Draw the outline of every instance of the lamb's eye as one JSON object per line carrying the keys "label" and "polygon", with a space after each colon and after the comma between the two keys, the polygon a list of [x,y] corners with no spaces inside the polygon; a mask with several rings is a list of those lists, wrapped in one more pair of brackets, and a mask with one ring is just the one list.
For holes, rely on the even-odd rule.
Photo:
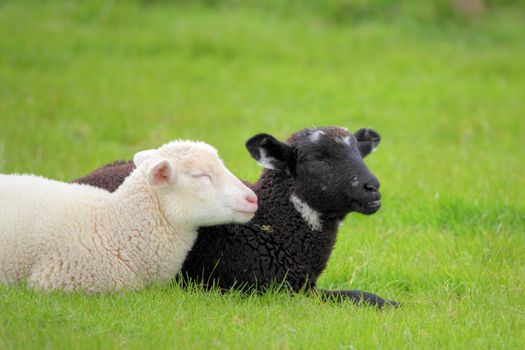
{"label": "lamb's eye", "polygon": [[198,173],[196,174],[191,174],[192,178],[206,181],[210,181],[211,183],[211,176],[209,174],[203,173]]}
{"label": "lamb's eye", "polygon": [[324,155],[321,154],[313,156],[306,161],[311,162],[315,162],[313,163],[321,162],[325,162],[327,159],[328,158]]}
{"label": "lamb's eye", "polygon": [[317,152],[309,155],[307,158],[308,161],[325,161],[329,158],[329,154],[325,152]]}
{"label": "lamb's eye", "polygon": [[330,167],[328,163],[324,161],[317,160],[315,161],[311,161],[307,163],[307,168],[309,172],[314,173],[322,173],[326,172],[330,170]]}

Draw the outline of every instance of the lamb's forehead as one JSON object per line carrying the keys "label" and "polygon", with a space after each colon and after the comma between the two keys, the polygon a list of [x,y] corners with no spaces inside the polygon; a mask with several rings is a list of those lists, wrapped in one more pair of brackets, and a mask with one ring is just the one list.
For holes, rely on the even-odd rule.
{"label": "lamb's forehead", "polygon": [[177,165],[186,166],[202,164],[201,165],[209,164],[210,166],[221,163],[217,150],[212,146],[206,143],[198,141],[173,141],[164,145],[159,148],[159,154],[165,158],[173,160]]}
{"label": "lamb's forehead", "polygon": [[304,142],[310,144],[315,144],[320,143],[321,140],[328,140],[333,141],[339,143],[350,145],[355,142],[355,138],[347,129],[342,127],[330,126],[331,127],[310,128],[302,130],[294,134],[289,138],[288,142],[291,144],[296,144]]}

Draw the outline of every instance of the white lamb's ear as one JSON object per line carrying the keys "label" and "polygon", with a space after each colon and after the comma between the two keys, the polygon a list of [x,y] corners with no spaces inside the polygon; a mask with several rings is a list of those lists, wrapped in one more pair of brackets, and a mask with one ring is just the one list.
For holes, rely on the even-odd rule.
{"label": "white lamb's ear", "polygon": [[148,181],[151,187],[156,187],[163,186],[168,184],[173,181],[175,175],[174,170],[171,164],[165,159],[161,159],[152,164],[149,168],[148,173]]}
{"label": "white lamb's ear", "polygon": [[151,149],[149,150],[140,151],[134,155],[133,161],[136,167],[138,167],[142,164],[147,160],[157,155],[158,153],[159,152],[155,149]]}

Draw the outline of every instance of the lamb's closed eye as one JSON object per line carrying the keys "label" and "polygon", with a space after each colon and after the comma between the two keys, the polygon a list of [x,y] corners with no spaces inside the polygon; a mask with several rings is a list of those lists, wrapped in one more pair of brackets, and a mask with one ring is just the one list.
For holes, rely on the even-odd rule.
{"label": "lamb's closed eye", "polygon": [[203,173],[195,173],[191,174],[191,177],[195,179],[203,180],[204,181],[210,181],[211,183],[212,178],[210,174],[201,172]]}

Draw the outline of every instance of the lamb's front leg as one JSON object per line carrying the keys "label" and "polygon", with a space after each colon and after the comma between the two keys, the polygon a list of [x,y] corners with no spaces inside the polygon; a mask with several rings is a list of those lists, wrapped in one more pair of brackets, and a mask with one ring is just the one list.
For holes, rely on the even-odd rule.
{"label": "lamb's front leg", "polygon": [[362,291],[356,290],[332,290],[316,289],[315,287],[314,292],[320,295],[324,299],[329,300],[333,300],[338,302],[342,302],[348,300],[356,304],[363,304],[373,306],[380,308],[384,306],[400,307],[399,303],[394,301],[384,299],[374,294]]}

